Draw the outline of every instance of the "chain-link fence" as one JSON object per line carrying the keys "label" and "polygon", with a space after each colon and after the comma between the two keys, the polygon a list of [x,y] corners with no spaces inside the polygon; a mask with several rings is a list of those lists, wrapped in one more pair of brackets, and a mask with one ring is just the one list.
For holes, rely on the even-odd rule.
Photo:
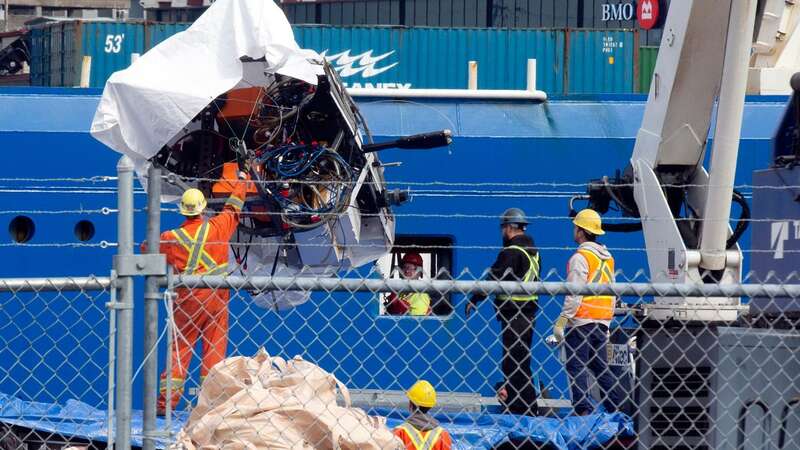
{"label": "chain-link fence", "polygon": [[[331,448],[335,438],[341,448],[396,448],[392,432],[409,419],[423,429],[437,425],[448,432],[454,448],[495,448],[526,445],[553,448],[796,448],[800,445],[800,340],[796,317],[772,313],[755,315],[746,307],[755,297],[780,308],[800,295],[795,285],[753,283],[742,285],[680,285],[627,282],[585,285],[547,278],[541,282],[497,282],[472,279],[398,280],[352,273],[340,278],[184,276],[165,278],[164,310],[157,329],[161,341],[171,343],[159,356],[164,392],[159,408],[170,410],[170,423],[160,417],[155,427],[169,427],[172,433],[157,435],[160,446],[174,441],[187,446],[293,448]],[[109,319],[108,307],[116,304],[111,278],[3,280],[2,345],[3,443],[7,446],[40,444],[52,447],[107,442],[109,427],[109,351],[114,352],[114,321]],[[563,339],[552,339],[565,296],[610,296],[615,298],[614,316],[608,328],[603,323],[568,324]],[[743,306],[729,307],[715,320],[652,320],[653,297],[678,295],[697,300],[685,310],[717,311],[719,307],[702,304],[708,298],[741,298]],[[409,299],[414,293],[430,303],[449,302],[449,314],[437,314],[432,306],[419,315],[389,311],[390,297]],[[428,380],[436,391],[436,405],[425,415],[410,406],[407,391],[419,380]],[[276,296],[307,293],[308,301],[286,310],[263,308],[252,299],[264,291]],[[464,306],[488,294],[467,317]],[[132,434],[141,438],[137,413]],[[736,320],[730,321],[726,310],[735,310]],[[507,294],[518,299],[496,300]]]}
{"label": "chain-link fence", "polygon": [[[110,364],[113,360],[114,321],[108,308],[114,297],[109,278],[93,278],[11,279],[0,280],[0,393],[0,440],[3,448],[34,448],[90,442],[86,437],[97,435],[108,436],[108,427],[98,427],[87,411],[100,413],[104,421],[111,419],[104,412],[112,400],[109,381]],[[34,427],[25,419],[29,414],[40,415],[41,419]]]}
{"label": "chain-link fence", "polygon": [[[354,426],[355,443],[368,426],[336,406],[336,384],[325,384],[303,363],[270,359],[258,352],[290,360],[295,356],[322,369],[327,377],[346,386],[352,404],[387,420],[380,423],[398,427],[409,415],[407,391],[417,380],[428,380],[437,391],[437,403],[431,412],[459,448],[492,448],[531,441],[548,448],[629,448],[796,448],[800,443],[797,403],[800,392],[800,360],[795,318],[778,315],[751,316],[746,306],[721,307],[703,301],[723,296],[762,297],[781,305],[798,294],[793,286],[759,284],[726,286],[619,283],[608,285],[580,285],[559,280],[531,283],[466,280],[403,281],[374,278],[180,277],[173,281],[175,288],[172,376],[162,375],[165,390],[171,384],[172,402],[165,396],[160,406],[193,411],[182,441],[196,445],[223,445],[229,439],[242,446],[277,442],[325,447],[330,436],[346,432],[345,423]],[[568,326],[563,338],[552,338],[565,295],[601,296],[612,294],[617,301],[610,327],[601,320]],[[384,308],[392,294],[405,299],[418,294],[430,302],[449,301],[452,313],[438,316],[431,307],[423,315],[391,314]],[[309,292],[309,301],[286,311],[264,309],[252,301],[253,294],[268,291],[277,296]],[[652,320],[654,308],[720,314],[716,320]],[[686,308],[660,307],[651,297],[680,295],[697,300]],[[494,295],[467,318],[463,310],[473,295]],[[499,295],[533,295],[539,297],[528,301],[496,300]],[[375,440],[362,445],[385,445],[377,431]],[[242,355],[231,359],[218,364],[223,355]],[[219,333],[227,330],[227,348]]]}

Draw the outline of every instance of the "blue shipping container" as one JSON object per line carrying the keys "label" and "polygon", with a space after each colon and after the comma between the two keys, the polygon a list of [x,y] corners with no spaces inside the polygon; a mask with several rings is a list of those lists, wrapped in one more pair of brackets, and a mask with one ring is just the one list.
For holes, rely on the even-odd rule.
{"label": "blue shipping container", "polygon": [[[478,61],[478,87],[482,89],[526,89],[526,59],[537,59],[537,88],[556,95],[567,93],[629,93],[634,91],[635,32],[599,30],[589,31],[431,28],[293,26],[299,46],[313,49],[325,55],[338,70],[348,87],[467,88],[468,61]],[[92,55],[91,87],[102,87],[110,74],[129,66],[132,53],[141,53],[188,27],[189,23],[151,24],[76,21],[49,25],[32,31],[31,82],[41,86],[75,86],[79,83],[82,55]]]}
{"label": "blue shipping container", "polygon": [[442,29],[428,28],[328,27],[322,26],[294,26],[295,36],[300,46],[316,50],[324,54],[340,72],[345,83],[352,87],[458,88],[467,88],[468,60],[478,61],[478,86],[482,89],[524,89],[526,85],[526,62],[530,57],[537,60],[537,87],[548,92],[563,93],[564,55],[564,32],[557,30]]}
{"label": "blue shipping container", "polygon": [[565,91],[569,93],[581,94],[590,93],[632,93],[634,88],[634,67],[636,63],[634,51],[637,39],[635,32],[631,31],[597,30],[592,31],[580,30],[575,30],[568,33],[567,53],[569,61],[568,66],[568,81]]}
{"label": "blue shipping container", "polygon": [[126,68],[130,65],[132,53],[141,54],[145,52],[144,39],[144,25],[133,23],[105,22],[83,22],[81,32],[81,49],[79,56],[88,55],[92,57],[90,87],[102,87],[113,72]]}
{"label": "blue shipping container", "polygon": [[192,23],[151,23],[146,25],[145,34],[146,32],[146,47],[148,50],[152,48],[173,35],[183,31],[189,27]]}
{"label": "blue shipping container", "polygon": [[133,53],[144,53],[144,24],[103,21],[94,22],[76,21],[49,24],[31,30],[32,41],[31,60],[31,84],[39,86],[63,86],[70,87],[79,85],[83,56],[91,56],[90,87],[103,87],[109,76],[114,72],[128,67]]}
{"label": "blue shipping container", "polygon": [[[444,29],[428,28],[353,27],[300,26],[294,25],[295,38],[301,47],[313,49],[327,56],[339,71],[345,84],[355,87],[467,88],[467,65],[470,60],[478,61],[479,89],[524,89],[526,85],[526,62],[528,58],[537,59],[537,81],[539,89],[556,93],[563,92],[564,31],[553,30]],[[173,24],[152,24],[147,26],[147,48],[151,48],[170,36],[186,29],[190,23]]]}
{"label": "blue shipping container", "polygon": [[30,53],[30,75],[31,85],[36,86],[47,86],[49,82],[45,82],[44,78],[49,75],[50,71],[48,57],[50,56],[48,35],[43,28],[34,28],[29,31],[31,44]]}

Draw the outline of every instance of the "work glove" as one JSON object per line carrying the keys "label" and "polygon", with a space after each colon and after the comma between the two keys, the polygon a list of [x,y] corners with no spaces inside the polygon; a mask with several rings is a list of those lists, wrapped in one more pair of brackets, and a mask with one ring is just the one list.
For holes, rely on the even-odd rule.
{"label": "work glove", "polygon": [[560,315],[558,319],[555,323],[553,329],[553,334],[546,339],[546,342],[551,345],[556,345],[560,344],[564,341],[564,337],[565,329],[568,319]]}
{"label": "work glove", "polygon": [[250,164],[249,160],[244,160],[239,163],[239,169],[238,176],[240,180],[245,180],[249,178]]}

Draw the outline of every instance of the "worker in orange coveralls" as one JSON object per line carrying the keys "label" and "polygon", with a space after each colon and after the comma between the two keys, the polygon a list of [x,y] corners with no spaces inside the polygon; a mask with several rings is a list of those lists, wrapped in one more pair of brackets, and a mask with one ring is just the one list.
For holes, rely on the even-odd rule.
{"label": "worker in orange coveralls", "polygon": [[[246,183],[241,182],[220,181],[232,186],[232,191],[222,211],[213,218],[207,219],[203,216],[207,203],[203,193],[196,189],[189,189],[182,195],[179,211],[186,219],[181,227],[161,233],[160,252],[166,255],[167,263],[180,273],[198,275],[221,275],[226,273],[229,256],[229,242],[238,225],[246,194]],[[180,401],[193,349],[198,339],[202,337],[202,353],[201,380],[205,377],[213,366],[225,358],[227,345],[229,289],[190,289],[182,288],[178,290],[173,312],[178,334],[172,356],[172,386],[170,403],[173,410]],[[166,408],[166,382],[167,376],[166,372],[161,375],[157,410],[159,415],[164,415]],[[239,171],[238,176],[240,180],[249,179],[245,172]]]}

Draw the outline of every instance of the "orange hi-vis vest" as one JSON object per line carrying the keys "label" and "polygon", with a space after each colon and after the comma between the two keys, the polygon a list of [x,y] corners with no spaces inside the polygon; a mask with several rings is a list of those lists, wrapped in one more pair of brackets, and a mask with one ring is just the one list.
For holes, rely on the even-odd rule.
{"label": "orange hi-vis vest", "polygon": [[438,426],[431,430],[421,432],[411,425],[405,422],[395,428],[394,434],[398,436],[405,444],[407,450],[451,450],[452,442],[448,433],[442,427]]}
{"label": "orange hi-vis vest", "polygon": [[[613,318],[615,300],[615,296],[597,296],[583,296],[575,317],[580,319],[609,320]],[[587,279],[587,283],[591,283],[606,284],[614,282],[614,261],[612,257],[605,261],[589,250],[579,249],[578,252],[587,260],[589,269]]]}
{"label": "orange hi-vis vest", "polygon": [[209,221],[203,220],[201,225],[197,228],[193,236],[183,227],[171,230],[176,239],[176,242],[188,253],[187,261],[183,273],[191,275],[192,274],[215,275],[224,274],[227,267],[227,261],[221,262],[216,261],[208,252],[207,245],[209,234]]}

